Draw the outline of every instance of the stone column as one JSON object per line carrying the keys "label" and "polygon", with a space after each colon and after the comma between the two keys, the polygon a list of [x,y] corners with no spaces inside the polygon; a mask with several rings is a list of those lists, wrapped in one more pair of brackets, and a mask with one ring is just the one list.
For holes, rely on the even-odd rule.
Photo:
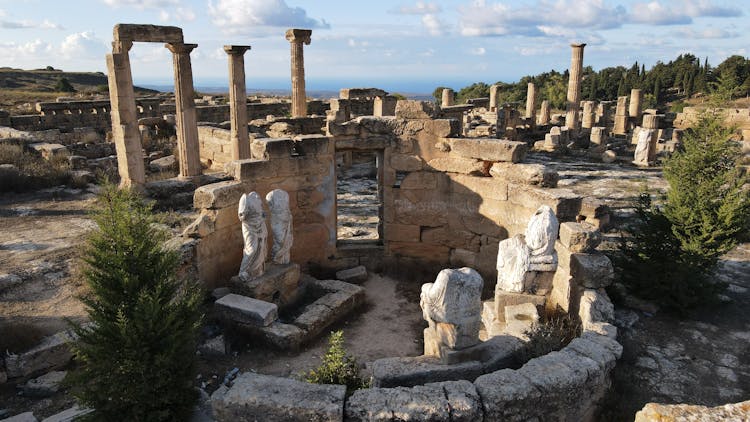
{"label": "stone column", "polygon": [[539,120],[538,119],[538,124],[544,126],[544,125],[548,125],[550,121],[550,103],[548,100],[544,100],[541,104]]}
{"label": "stone column", "polygon": [[113,42],[113,52],[106,57],[111,108],[111,116],[113,139],[116,150],[119,174],[121,179],[120,186],[141,189],[145,183],[145,169],[139,129],[131,69],[128,52],[132,45],[128,40],[120,42]]}
{"label": "stone column", "polygon": [[224,45],[224,51],[228,54],[229,68],[229,93],[230,113],[231,131],[230,138],[232,146],[231,151],[233,160],[250,159],[251,155],[248,130],[247,103],[246,80],[245,75],[244,56],[245,52],[251,48],[250,46],[236,45]]}
{"label": "stone column", "polygon": [[383,96],[376,96],[374,100],[373,107],[373,116],[395,116],[395,109],[397,101],[396,96],[387,95]]}
{"label": "stone column", "polygon": [[595,107],[596,101],[584,101],[583,104],[582,120],[581,124],[582,128],[590,129],[594,126],[595,120]]}
{"label": "stone column", "polygon": [[526,111],[525,117],[528,119],[530,128],[534,128],[536,124],[536,94],[535,85],[532,83],[528,83],[527,88]]}
{"label": "stone column", "polygon": [[656,161],[656,148],[658,141],[658,132],[660,120],[660,116],[648,114],[642,116],[642,128],[648,130],[652,131],[652,136],[649,145],[648,155],[650,163]]}
{"label": "stone column", "polygon": [[453,106],[454,104],[454,93],[453,89],[448,88],[444,88],[442,91],[442,98],[441,107],[446,107]]}
{"label": "stone column", "polygon": [[618,97],[615,115],[613,133],[622,135],[627,133],[627,123],[628,117],[626,109],[627,107],[627,96]]}
{"label": "stone column", "polygon": [[637,126],[641,125],[642,107],[642,93],[640,89],[632,89],[631,91],[629,107],[629,116],[633,126]]}
{"label": "stone column", "polygon": [[497,101],[499,96],[500,86],[498,85],[492,85],[490,88],[490,94],[489,111],[494,112],[492,111],[497,111]]}
{"label": "stone column", "polygon": [[194,98],[194,92],[190,53],[198,44],[173,43],[165,45],[173,54],[173,60],[175,87],[175,100],[176,108],[175,113],[177,134],[179,174],[182,179],[201,175],[201,167],[197,125],[197,119]]}
{"label": "stone column", "polygon": [[571,65],[569,71],[569,82],[567,96],[566,126],[572,130],[578,129],[578,119],[583,61],[583,55],[585,44],[571,44],[572,50]]}
{"label": "stone column", "polygon": [[311,44],[311,36],[312,30],[296,29],[288,29],[285,36],[291,45],[291,57],[292,101],[292,118],[305,117],[307,113],[304,66],[303,44]]}

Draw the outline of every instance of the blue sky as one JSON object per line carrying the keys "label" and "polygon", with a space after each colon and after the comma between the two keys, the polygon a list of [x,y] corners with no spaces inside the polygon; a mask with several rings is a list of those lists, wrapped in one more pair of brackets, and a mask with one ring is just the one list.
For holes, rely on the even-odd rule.
{"label": "blue sky", "polygon": [[[611,1],[607,0],[528,0],[524,1],[460,0],[441,1],[221,0],[0,0],[0,66],[35,68],[51,65],[65,70],[105,71],[104,55],[110,48],[112,26],[117,23],[144,23],[182,26],[186,41],[200,45],[192,54],[195,85],[225,85],[228,59],[220,47],[225,44],[249,44],[253,47],[245,56],[248,88],[287,88],[289,84],[289,43],[283,38],[286,28],[313,28],[312,44],[305,47],[306,72],[309,89],[334,89],[357,86],[374,86],[401,92],[430,92],[437,84],[458,88],[475,81],[514,81],[522,76],[554,69],[562,71],[569,66],[571,42],[586,42],[584,63],[598,69],[609,66],[630,65],[636,60],[651,67],[657,60],[667,61],[686,51],[708,59],[715,65],[733,53],[747,57],[750,40],[747,29],[750,1],[696,0]],[[171,54],[160,44],[136,44],[130,52],[135,83],[171,83]]]}

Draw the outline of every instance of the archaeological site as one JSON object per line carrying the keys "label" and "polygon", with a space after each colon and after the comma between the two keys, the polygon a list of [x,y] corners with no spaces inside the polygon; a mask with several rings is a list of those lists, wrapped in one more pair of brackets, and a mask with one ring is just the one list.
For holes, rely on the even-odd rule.
{"label": "archaeological site", "polygon": [[[245,69],[258,47],[226,44],[215,66],[228,71],[228,92],[198,95],[191,63],[202,41],[188,38],[178,26],[115,24],[106,63],[107,85],[97,97],[66,97],[33,103],[33,110],[1,109],[0,113],[0,251],[0,421],[110,420],[101,404],[129,397],[123,408],[138,408],[142,400],[175,396],[176,365],[163,369],[173,355],[190,362],[180,388],[192,394],[184,420],[162,407],[162,417],[144,413],[121,420],[259,421],[750,421],[750,233],[747,174],[750,151],[750,108],[691,103],[676,111],[656,101],[648,89],[634,84],[606,100],[593,98],[585,43],[571,44],[569,63],[546,63],[547,68],[567,68],[562,109],[538,80],[522,80],[519,100],[509,97],[508,84],[487,85],[487,95],[472,99],[447,86],[437,89],[433,100],[413,99],[377,88],[341,87],[336,98],[313,98],[306,89],[305,60],[315,56],[316,30],[291,28],[273,35],[290,46],[291,96],[249,95]],[[146,234],[140,240],[176,260],[166,279],[200,290],[188,348],[174,355],[167,340],[182,338],[158,331],[166,341],[140,347],[136,356],[149,356],[145,372],[126,372],[143,364],[116,357],[135,343],[101,346],[119,379],[144,377],[164,383],[139,395],[136,383],[101,389],[100,401],[91,400],[84,376],[92,373],[97,338],[174,327],[189,314],[168,314],[181,301],[170,296],[152,310],[156,320],[128,316],[126,304],[105,306],[114,294],[138,305],[162,290],[132,293],[132,283],[161,270],[148,261],[117,262],[151,255],[136,244],[124,258],[114,250],[129,242],[130,228]],[[146,43],[162,43],[171,58],[175,84],[171,93],[143,90],[134,85],[131,54]],[[737,158],[720,162],[727,178],[708,186],[697,184],[709,175],[690,159],[711,129],[721,138],[704,151],[735,151]],[[147,210],[145,220],[106,222],[107,213],[125,212],[111,198],[119,189]],[[724,199],[718,210],[723,230],[709,231],[707,212],[682,225],[669,218]],[[55,166],[57,173],[28,173],[25,162],[6,160],[14,152],[42,166]],[[118,233],[108,248],[95,249],[107,233]],[[121,288],[108,292],[103,280],[123,279]],[[693,227],[697,237],[688,238],[679,227]],[[181,286],[170,291],[174,297],[189,296]],[[104,323],[107,311],[118,321]]]}

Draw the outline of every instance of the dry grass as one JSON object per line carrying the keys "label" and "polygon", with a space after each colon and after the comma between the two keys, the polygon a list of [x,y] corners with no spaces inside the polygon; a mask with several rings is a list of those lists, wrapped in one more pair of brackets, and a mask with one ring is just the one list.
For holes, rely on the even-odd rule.
{"label": "dry grass", "polygon": [[0,192],[22,192],[69,183],[71,180],[70,167],[67,156],[54,156],[49,161],[41,157],[36,151],[28,150],[23,146],[3,142],[0,146],[0,164],[12,164],[19,172],[0,172]]}

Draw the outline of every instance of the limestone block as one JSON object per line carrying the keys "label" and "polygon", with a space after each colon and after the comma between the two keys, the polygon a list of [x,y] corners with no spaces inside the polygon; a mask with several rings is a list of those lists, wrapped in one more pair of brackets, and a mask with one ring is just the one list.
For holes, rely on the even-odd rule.
{"label": "limestone block", "polygon": [[226,390],[217,390],[211,397],[211,404],[216,422],[251,422],[256,420],[309,422],[338,421],[343,420],[344,401],[346,390],[344,385],[327,385],[313,384],[286,378],[274,377],[246,372],[237,377],[230,388]]}
{"label": "limestone block", "polygon": [[298,264],[294,263],[280,265],[278,264],[273,264],[266,267],[266,272],[260,276],[247,280],[243,280],[239,277],[233,277],[230,281],[230,287],[233,292],[263,301],[275,303],[278,305],[283,306],[292,302],[297,298],[300,276],[300,268]]}
{"label": "limestone block", "polygon": [[422,170],[424,163],[422,159],[418,156],[414,155],[399,154],[395,153],[390,156],[390,164],[393,170],[398,171],[405,171],[410,172]]}
{"label": "limestone block", "polygon": [[591,289],[585,289],[581,297],[579,307],[579,314],[584,330],[589,329],[592,324],[602,322],[609,323],[614,321],[614,307],[605,292]]}
{"label": "limestone block", "polygon": [[344,282],[351,283],[360,283],[366,281],[368,277],[367,269],[361,265],[356,267],[339,271],[336,272],[336,279]]}
{"label": "limestone block", "polygon": [[556,171],[552,170],[541,164],[525,164],[501,162],[493,164],[490,170],[490,175],[496,178],[526,184],[552,188],[556,187],[559,179],[559,175]]}
{"label": "limestone block", "polygon": [[449,138],[448,142],[451,148],[451,153],[461,157],[477,159],[485,161],[506,162],[518,163],[525,158],[527,150],[527,146],[525,142],[510,141],[511,140],[488,138]]}
{"label": "limestone block", "polygon": [[480,237],[471,232],[460,230],[455,230],[444,227],[438,227],[436,228],[426,228],[422,230],[421,237],[422,242],[430,244],[438,244],[448,246],[452,248],[458,248],[478,252],[480,248]]}
{"label": "limestone block", "polygon": [[182,43],[183,39],[182,28],[171,26],[163,26],[140,24],[116,24],[113,29],[114,39],[116,41],[158,42],[167,43]]}
{"label": "limestone block", "polygon": [[411,388],[400,387],[394,388],[374,388],[359,390],[347,399],[345,409],[345,419],[352,422],[379,421],[439,421],[472,422],[482,419],[480,398],[473,384],[467,381],[450,381],[416,386]]}
{"label": "limestone block", "polygon": [[214,305],[217,309],[225,318],[238,323],[262,326],[268,326],[278,318],[278,308],[276,304],[271,303],[235,294],[229,294],[216,301]]}
{"label": "limestone block", "polygon": [[435,119],[433,120],[425,121],[424,131],[439,138],[446,138],[460,136],[461,134],[461,122],[456,119]]}
{"label": "limestone block", "polygon": [[528,321],[530,325],[539,322],[539,313],[536,306],[533,303],[527,302],[522,304],[506,306],[504,310],[505,322],[509,323],[516,320],[521,321]]}
{"label": "limestone block", "polygon": [[86,408],[82,408],[75,404],[74,406],[61,412],[60,412],[42,420],[42,422],[72,422],[88,414],[93,412],[93,410]]}
{"label": "limestone block", "polygon": [[408,225],[402,224],[390,223],[385,225],[385,238],[390,241],[415,242],[420,242],[420,225]]}
{"label": "limestone block", "polygon": [[222,356],[228,353],[227,351],[225,339],[223,335],[220,335],[210,339],[198,346],[198,351],[201,355],[206,356]]}
{"label": "limestone block", "polygon": [[602,254],[597,253],[593,254],[575,253],[571,255],[570,269],[570,273],[575,283],[588,288],[598,288],[610,286],[614,278],[614,271],[613,266],[609,258]]}
{"label": "limestone block", "polygon": [[10,354],[5,357],[5,367],[8,377],[11,378],[26,376],[47,370],[64,366],[72,359],[73,355],[68,344],[75,339],[74,334],[69,331],[64,331],[44,338],[39,345],[21,354]]}
{"label": "limestone block", "polygon": [[40,153],[42,157],[48,160],[55,156],[65,156],[69,154],[68,149],[64,146],[60,144],[54,143],[33,143],[28,146]]}
{"label": "limestone block", "polygon": [[38,419],[34,416],[33,412],[24,412],[26,413],[19,414],[2,420],[1,422],[38,422]]}
{"label": "limestone block", "polygon": [[396,357],[377,359],[372,363],[373,381],[373,387],[387,388],[400,387],[410,387],[429,383],[459,380],[472,380],[482,374],[482,364],[475,360],[471,360],[463,362],[447,365],[435,356],[418,356],[416,357]]}
{"label": "limestone block", "polygon": [[560,223],[559,237],[561,244],[571,252],[575,253],[580,252],[591,252],[598,246],[601,241],[601,233],[591,224],[584,222],[581,223],[571,222]]}
{"label": "limestone block", "polygon": [[407,175],[402,181],[400,187],[401,190],[410,189],[423,189],[428,190],[437,188],[437,174],[430,172],[414,172]]}
{"label": "limestone block", "polygon": [[484,165],[482,161],[476,159],[456,157],[443,157],[441,158],[435,158],[428,161],[426,165],[431,168],[438,171],[443,172],[477,175],[484,175]]}
{"label": "limestone block", "polygon": [[709,407],[697,405],[681,404],[671,404],[647,403],[641,410],[636,413],[634,422],[684,421],[702,421],[706,422],[737,421],[746,420],[750,412],[750,401],[727,404],[715,407]]}
{"label": "limestone block", "polygon": [[61,383],[67,374],[67,371],[52,371],[37,378],[29,380],[23,385],[22,390],[24,396],[42,398],[51,396],[59,391]]}
{"label": "limestone block", "polygon": [[541,391],[526,378],[517,371],[509,369],[505,369],[481,376],[475,380],[474,384],[480,396],[484,413],[484,421],[524,420],[534,420],[538,415],[538,409],[540,401],[544,400]]}
{"label": "limestone block", "polygon": [[436,105],[432,102],[426,101],[404,100],[397,100],[395,111],[395,117],[403,119],[430,119],[436,116],[437,112]]}
{"label": "limestone block", "polygon": [[533,186],[515,183],[509,183],[508,188],[508,198],[510,202],[528,209],[536,210],[542,205],[548,205],[559,221],[570,221],[575,219],[581,207],[582,199],[579,195],[568,189],[561,188],[549,189],[544,189]]}
{"label": "limestone block", "polygon": [[544,309],[545,301],[545,296],[522,293],[517,293],[498,291],[496,290],[493,301],[486,301],[487,306],[494,306],[494,312],[499,322],[505,322],[505,308],[509,306],[513,306],[528,303],[530,303],[537,307],[537,310],[540,311]]}

